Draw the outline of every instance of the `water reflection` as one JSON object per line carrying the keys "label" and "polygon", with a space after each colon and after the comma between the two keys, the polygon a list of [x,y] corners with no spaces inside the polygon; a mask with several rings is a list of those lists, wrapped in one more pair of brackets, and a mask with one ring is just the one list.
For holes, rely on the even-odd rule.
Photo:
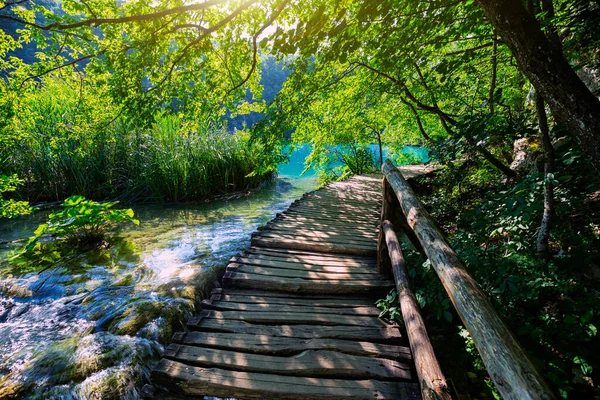
{"label": "water reflection", "polygon": [[118,232],[119,238],[109,247],[74,256],[54,267],[40,273],[20,271],[7,262],[9,252],[23,243],[5,243],[28,237],[46,217],[43,212],[17,221],[0,222],[0,286],[0,397],[59,398],[136,398],[140,387],[145,381],[152,365],[180,322],[193,312],[208,283],[215,278],[217,269],[224,268],[229,258],[249,245],[251,232],[280,212],[303,193],[316,187],[316,180],[283,177],[251,196],[196,205],[134,207],[140,226],[128,226]]}

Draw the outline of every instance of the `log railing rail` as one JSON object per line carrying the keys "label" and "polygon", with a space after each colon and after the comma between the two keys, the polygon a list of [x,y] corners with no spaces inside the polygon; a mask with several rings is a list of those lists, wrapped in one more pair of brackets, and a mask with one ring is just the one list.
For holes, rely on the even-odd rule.
{"label": "log railing rail", "polygon": [[403,318],[421,389],[422,399],[427,400],[451,400],[446,381],[440,367],[429,339],[416,297],[410,287],[406,264],[394,226],[389,220],[384,220],[382,226],[382,236],[385,240],[387,249],[401,308],[401,313]]}
{"label": "log railing rail", "polygon": [[[386,160],[382,167],[384,196],[382,211],[382,222],[378,250],[379,267],[381,272],[388,272],[395,267],[388,254],[393,258],[398,256],[397,250],[394,257],[390,248],[386,252],[384,246],[395,248],[393,243],[385,244],[393,231],[390,221],[400,227],[417,247],[426,255],[441,281],[457,312],[472,337],[487,370],[496,387],[504,399],[517,400],[536,399],[554,399],[555,397],[539,373],[533,365],[512,333],[500,317],[452,248],[401,173],[390,161]],[[422,393],[428,393],[421,378]],[[399,295],[403,289],[400,284],[398,288]],[[435,393],[439,393],[432,387]]]}

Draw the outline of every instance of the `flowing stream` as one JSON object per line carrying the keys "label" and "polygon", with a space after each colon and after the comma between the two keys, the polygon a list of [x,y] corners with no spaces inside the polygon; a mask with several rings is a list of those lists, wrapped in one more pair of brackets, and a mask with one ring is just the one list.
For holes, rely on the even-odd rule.
{"label": "flowing stream", "polygon": [[[41,273],[18,270],[6,262],[10,251],[22,244],[0,245],[0,398],[65,399],[137,398],[154,362],[158,360],[163,347],[208,291],[218,271],[224,269],[229,258],[249,245],[251,233],[288,207],[291,202],[318,185],[312,170],[300,177],[304,150],[300,149],[292,158],[291,163],[280,168],[280,177],[250,196],[201,204],[164,206],[148,205],[132,207],[141,224],[122,227],[111,246],[74,256]],[[47,213],[39,212],[32,216],[0,223],[0,243],[30,237],[38,225],[46,220]]]}

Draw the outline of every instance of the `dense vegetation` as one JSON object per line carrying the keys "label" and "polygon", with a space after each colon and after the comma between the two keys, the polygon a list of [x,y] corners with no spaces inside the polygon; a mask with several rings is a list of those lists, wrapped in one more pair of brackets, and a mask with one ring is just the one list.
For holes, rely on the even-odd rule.
{"label": "dense vegetation", "polygon": [[[446,1],[397,0],[184,2],[174,0],[114,2],[65,0],[61,3],[10,0],[0,2],[0,18],[10,29],[0,31],[0,113],[0,187],[3,218],[31,212],[25,202],[60,201],[72,195],[133,201],[188,201],[259,184],[285,157],[287,139],[313,146],[307,164],[321,170],[324,181],[372,170],[373,156],[367,146],[375,143],[398,155],[405,144],[423,144],[446,170],[424,185],[433,188],[425,200],[487,294],[494,300],[554,390],[565,398],[597,397],[600,362],[597,346],[598,304],[600,125],[599,79],[600,11],[599,3],[582,0],[486,0]],[[422,304],[436,311],[430,328],[446,341],[439,349],[465,347],[465,352],[445,358],[473,362],[474,366],[461,364],[459,370],[472,372],[468,379],[456,377],[459,390],[478,396],[487,379],[475,356],[467,333],[458,334],[451,305],[431,270],[415,256],[411,261]],[[40,51],[17,58],[18,49],[35,43]],[[278,72],[270,80],[260,79],[269,70]],[[277,83],[286,79],[276,98]]]}

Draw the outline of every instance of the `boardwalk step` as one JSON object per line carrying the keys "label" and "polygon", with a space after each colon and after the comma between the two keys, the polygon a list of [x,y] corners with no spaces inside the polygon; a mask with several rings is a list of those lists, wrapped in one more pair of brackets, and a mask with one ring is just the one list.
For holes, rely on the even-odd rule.
{"label": "boardwalk step", "polygon": [[240,333],[269,336],[284,337],[331,339],[350,340],[378,343],[400,343],[403,339],[402,335],[399,329],[394,326],[380,327],[372,327],[366,326],[359,329],[350,329],[346,326],[284,325],[262,325],[254,323],[250,323],[239,320],[222,320],[195,316],[190,319],[187,325],[190,330],[214,332],[235,333]]}
{"label": "boardwalk step", "polygon": [[312,252],[280,248],[270,248],[250,247],[245,252],[245,256],[250,257],[249,255],[267,257],[277,257],[292,261],[315,265],[359,266],[376,267],[376,261],[370,257],[332,254]]}
{"label": "boardwalk step", "polygon": [[411,380],[410,366],[399,361],[351,355],[325,350],[306,350],[294,356],[286,357],[238,352],[228,350],[214,349],[176,344],[170,344],[163,356],[172,360],[195,366],[210,368],[232,369],[238,371],[266,373],[270,374],[347,379]]}
{"label": "boardwalk step", "polygon": [[261,275],[296,278],[300,278],[314,280],[338,280],[342,279],[350,281],[353,280],[372,280],[378,283],[385,284],[386,279],[375,271],[371,270],[370,273],[364,270],[356,272],[351,270],[331,272],[325,271],[301,269],[297,268],[286,268],[283,266],[276,268],[269,266],[254,265],[243,263],[233,262],[228,265],[228,270],[235,271],[240,273],[257,274]]}
{"label": "boardwalk step", "polygon": [[194,332],[176,333],[173,338],[174,343],[211,348],[239,351],[249,353],[289,356],[295,355],[307,350],[326,350],[335,351],[346,354],[401,360],[407,362],[412,360],[410,349],[404,346],[346,340],[314,338],[310,339],[305,339],[290,337],[283,337],[237,333]]}
{"label": "boardwalk step", "polygon": [[300,399],[335,399],[339,400],[364,399],[419,399],[419,389],[418,384],[405,382],[387,382],[375,380],[352,380],[299,377],[249,372],[232,371],[215,368],[207,368],[195,367],[167,359],[162,359],[153,371],[152,378],[156,383],[168,385],[172,389],[184,395],[195,396],[235,397],[247,399],[260,399],[271,398],[295,400]]}
{"label": "boardwalk step", "polygon": [[202,302],[202,308],[206,310],[227,311],[242,311],[265,312],[299,312],[299,313],[348,315],[365,316],[372,316],[376,317],[380,314],[380,310],[373,306],[359,307],[327,307],[306,305],[272,304],[267,303],[259,304],[237,303],[229,301],[214,301],[206,300]]}
{"label": "boardwalk step", "polygon": [[283,239],[254,237],[252,241],[252,245],[255,246],[287,248],[302,250],[319,251],[325,252],[346,254],[367,255],[376,256],[376,245],[371,246],[355,245],[348,245],[326,242],[317,242],[290,238],[290,239],[281,238]]}
{"label": "boardwalk step", "polygon": [[247,255],[241,257],[233,257],[230,261],[235,263],[273,268],[278,268],[291,270],[310,271],[347,274],[368,274],[373,275],[377,271],[372,267],[367,267],[359,265],[347,265],[350,263],[338,262],[315,262],[317,261],[308,262],[290,258],[280,259],[282,258]]}
{"label": "boardwalk step", "polygon": [[250,288],[255,288],[259,290],[289,291],[307,293],[320,293],[324,292],[335,293],[371,293],[375,292],[382,293],[389,291],[393,286],[392,282],[388,280],[349,280],[341,279],[319,280],[314,280],[290,277],[284,279],[281,277],[239,272],[232,270],[228,270],[223,277],[223,284],[225,287]]}
{"label": "boardwalk step", "polygon": [[389,325],[376,317],[370,316],[357,315],[315,314],[293,311],[265,311],[261,312],[253,311],[247,311],[233,312],[209,310],[204,310],[198,315],[202,318],[219,320],[224,322],[232,320],[241,321],[254,324],[264,324],[311,325],[338,326],[345,325],[349,326],[385,328]]}

